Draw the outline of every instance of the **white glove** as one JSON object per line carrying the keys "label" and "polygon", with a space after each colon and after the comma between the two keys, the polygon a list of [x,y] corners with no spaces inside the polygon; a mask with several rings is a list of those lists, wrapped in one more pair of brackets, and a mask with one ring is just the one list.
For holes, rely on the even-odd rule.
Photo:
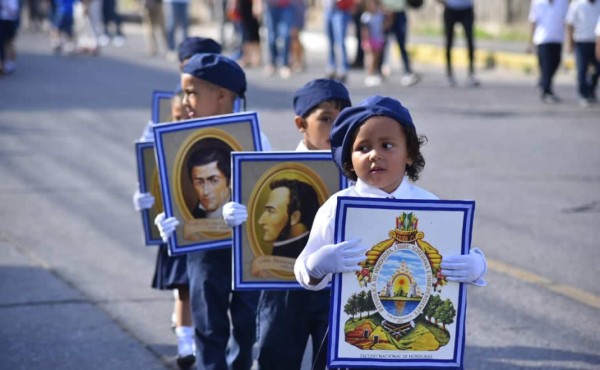
{"label": "white glove", "polygon": [[155,198],[150,194],[152,193],[141,193],[137,189],[133,196],[133,202],[134,208],[137,212],[142,210],[151,208],[155,201]]}
{"label": "white glove", "polygon": [[330,273],[338,273],[359,271],[361,268],[358,263],[366,259],[366,248],[360,244],[361,239],[355,239],[350,241],[346,241],[336,244],[331,244],[323,246],[313,253],[308,256],[306,260],[306,268],[310,276],[316,278],[321,278]]}
{"label": "white glove", "polygon": [[223,205],[222,214],[224,220],[228,226],[233,227],[238,226],[247,220],[248,215],[247,214],[247,209],[244,205],[234,202],[229,202]]}
{"label": "white glove", "polygon": [[165,218],[164,212],[157,215],[154,221],[159,230],[162,240],[166,243],[175,230],[177,225],[179,225],[179,221],[174,217]]}
{"label": "white glove", "polygon": [[[475,248],[466,255],[456,255],[443,258],[441,265],[442,270],[442,274],[446,276],[446,280],[455,282],[470,283],[475,283],[478,285],[485,285],[483,277],[487,270],[487,265],[484,254],[477,248]],[[476,283],[480,279],[483,284]]]}

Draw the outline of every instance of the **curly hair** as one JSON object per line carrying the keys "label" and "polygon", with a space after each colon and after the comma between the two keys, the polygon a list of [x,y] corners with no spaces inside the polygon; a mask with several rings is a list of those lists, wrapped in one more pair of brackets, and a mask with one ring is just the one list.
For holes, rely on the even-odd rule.
{"label": "curly hair", "polygon": [[[415,127],[409,127],[407,128],[402,125],[400,125],[404,132],[406,137],[407,150],[409,158],[412,160],[413,164],[406,164],[405,173],[412,181],[417,181],[421,172],[425,166],[425,160],[421,152],[421,148],[427,141],[427,137],[424,135],[417,135]],[[343,163],[343,172],[346,177],[353,181],[357,181],[357,176],[353,169],[352,163],[351,162],[352,146],[350,146],[346,158],[349,158],[350,160]],[[359,130],[357,129],[354,134],[353,141],[355,140]]]}

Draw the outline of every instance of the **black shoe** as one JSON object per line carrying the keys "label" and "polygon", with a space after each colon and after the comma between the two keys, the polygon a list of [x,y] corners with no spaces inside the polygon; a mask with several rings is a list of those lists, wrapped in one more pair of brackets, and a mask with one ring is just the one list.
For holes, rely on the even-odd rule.
{"label": "black shoe", "polygon": [[195,362],[195,356],[194,354],[190,354],[188,355],[182,356],[178,356],[177,359],[177,364],[180,369],[185,370],[189,369]]}

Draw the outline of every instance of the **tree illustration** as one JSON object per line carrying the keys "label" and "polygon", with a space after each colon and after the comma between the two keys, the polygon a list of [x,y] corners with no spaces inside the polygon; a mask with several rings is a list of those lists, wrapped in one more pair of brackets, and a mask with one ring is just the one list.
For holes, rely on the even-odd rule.
{"label": "tree illustration", "polygon": [[359,319],[362,319],[362,312],[366,312],[368,307],[368,303],[367,301],[368,297],[366,291],[363,290],[358,293],[357,298],[357,302],[359,310]]}
{"label": "tree illustration", "polygon": [[367,291],[366,303],[366,307],[365,308],[367,312],[367,316],[370,316],[371,313],[369,312],[377,310],[376,309],[375,305],[374,300],[373,300],[371,290]]}
{"label": "tree illustration", "polygon": [[360,310],[359,300],[357,294],[352,294],[354,295],[350,296],[344,307],[344,312],[349,315],[351,316],[352,320],[354,320],[355,316]]}
{"label": "tree illustration", "polygon": [[450,299],[446,299],[436,310],[435,313],[436,316],[442,324],[443,329],[447,329],[445,326],[450,324],[454,322],[454,318],[456,314],[456,311]]}
{"label": "tree illustration", "polygon": [[434,318],[437,325],[437,318],[436,311],[438,307],[442,304],[442,301],[439,295],[432,295],[429,300],[424,309],[423,312],[426,318],[429,317],[428,319],[431,323]]}

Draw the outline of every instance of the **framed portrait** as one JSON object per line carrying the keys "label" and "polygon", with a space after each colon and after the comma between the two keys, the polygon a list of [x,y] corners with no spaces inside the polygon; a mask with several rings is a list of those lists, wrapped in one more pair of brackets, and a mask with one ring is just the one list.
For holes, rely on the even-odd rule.
{"label": "framed portrait", "polygon": [[347,186],[347,180],[337,168],[329,151],[291,152],[240,152],[232,154],[232,188],[234,201],[246,205],[248,212],[248,220],[233,230],[233,288],[237,290],[250,289],[301,289],[295,278],[293,267],[296,259],[306,244],[313,220],[319,207],[334,193]]}
{"label": "framed portrait", "polygon": [[329,367],[411,368],[460,369],[463,364],[465,334],[466,288],[463,284],[447,282],[441,271],[440,263],[445,256],[469,253],[475,202],[470,201],[405,200],[338,197],[335,231],[336,242],[358,238],[371,247],[366,253],[364,261],[360,262],[361,270],[356,273],[336,274],[332,281],[328,361]]}
{"label": "framed portrait", "polygon": [[159,180],[154,151],[154,143],[150,142],[136,142],[135,146],[138,175],[139,189],[141,193],[149,192],[155,197],[155,203],[150,209],[146,209],[141,211],[142,222],[144,230],[145,245],[158,245],[163,243],[158,229],[154,223],[154,219],[159,213],[163,212],[162,199]]}
{"label": "framed portrait", "polygon": [[152,122],[156,123],[169,122],[171,121],[171,100],[175,94],[173,92],[163,91],[157,91],[153,91],[152,98]]}
{"label": "framed portrait", "polygon": [[231,247],[232,230],[224,222],[222,216],[222,206],[231,200],[231,153],[235,151],[261,151],[260,130],[257,114],[253,112],[246,112],[182,121],[154,127],[157,161],[164,209],[166,217],[175,217],[180,221],[169,241],[169,250],[172,255],[188,253],[193,251]]}

